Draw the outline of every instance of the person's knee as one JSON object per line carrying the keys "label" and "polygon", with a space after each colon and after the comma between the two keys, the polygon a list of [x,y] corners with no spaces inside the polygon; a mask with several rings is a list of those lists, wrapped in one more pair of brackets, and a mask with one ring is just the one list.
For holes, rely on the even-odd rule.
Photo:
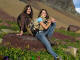
{"label": "person's knee", "polygon": [[56,26],[56,22],[52,23],[55,25],[53,26]]}
{"label": "person's knee", "polygon": [[56,26],[56,22],[52,23],[51,22],[51,26]]}

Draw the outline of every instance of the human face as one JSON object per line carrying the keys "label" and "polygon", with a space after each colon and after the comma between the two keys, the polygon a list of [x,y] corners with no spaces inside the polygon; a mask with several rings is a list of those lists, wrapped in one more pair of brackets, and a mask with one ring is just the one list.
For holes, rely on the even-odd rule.
{"label": "human face", "polygon": [[45,18],[46,16],[46,11],[44,9],[41,14],[41,16]]}
{"label": "human face", "polygon": [[32,13],[31,12],[31,8],[29,6],[26,12],[28,14]]}

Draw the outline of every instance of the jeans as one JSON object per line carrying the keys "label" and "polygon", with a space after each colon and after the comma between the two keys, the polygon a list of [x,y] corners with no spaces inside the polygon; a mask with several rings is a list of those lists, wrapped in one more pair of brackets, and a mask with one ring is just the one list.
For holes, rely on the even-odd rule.
{"label": "jeans", "polygon": [[50,43],[47,38],[47,36],[50,37],[53,35],[54,29],[56,27],[56,23],[51,23],[50,27],[46,30],[44,31],[38,32],[36,35],[36,36],[45,46],[50,54],[52,54],[53,57],[54,55],[55,60],[58,60],[56,58],[58,55],[53,51]]}

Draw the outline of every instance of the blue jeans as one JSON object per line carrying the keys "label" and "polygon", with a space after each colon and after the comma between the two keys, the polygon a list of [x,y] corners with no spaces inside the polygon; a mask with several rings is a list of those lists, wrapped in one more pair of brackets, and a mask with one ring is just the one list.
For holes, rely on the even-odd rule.
{"label": "blue jeans", "polygon": [[56,27],[56,23],[51,23],[50,27],[46,30],[44,31],[38,32],[36,35],[36,36],[45,46],[50,54],[52,54],[53,57],[54,55],[55,60],[56,60],[56,58],[58,55],[53,51],[50,43],[47,38],[47,36],[50,37],[53,35],[54,29]]}

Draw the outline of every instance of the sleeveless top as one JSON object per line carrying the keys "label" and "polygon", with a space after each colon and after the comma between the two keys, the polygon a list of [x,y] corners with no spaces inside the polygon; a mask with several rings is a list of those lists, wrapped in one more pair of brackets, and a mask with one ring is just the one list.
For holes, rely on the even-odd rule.
{"label": "sleeveless top", "polygon": [[40,17],[38,18],[34,20],[33,19],[34,29],[33,27],[34,30],[39,29],[40,30],[44,30],[44,29],[40,24],[40,22],[42,22],[46,24],[47,26],[47,22],[46,18]]}

